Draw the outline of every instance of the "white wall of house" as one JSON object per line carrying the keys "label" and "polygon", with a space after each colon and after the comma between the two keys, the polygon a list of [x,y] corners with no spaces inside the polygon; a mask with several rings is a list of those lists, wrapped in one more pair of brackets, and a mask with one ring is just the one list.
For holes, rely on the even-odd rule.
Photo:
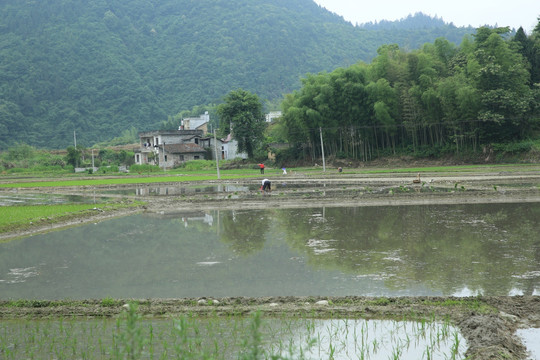
{"label": "white wall of house", "polygon": [[164,166],[169,169],[179,165],[180,164],[189,161],[196,160],[200,160],[204,159],[204,154],[193,153],[181,154],[183,155],[170,153],[165,152],[165,165],[163,162],[163,154],[160,154],[160,159],[159,163],[160,167]]}
{"label": "white wall of house", "polygon": [[272,111],[265,115],[266,121],[267,122],[271,122],[276,119],[281,117],[282,116],[282,112],[280,111]]}
{"label": "white wall of house", "polygon": [[[192,142],[206,146],[210,145],[213,160],[215,156],[214,138],[210,136],[210,142],[207,137],[203,144],[199,141],[194,141],[202,139],[203,131],[185,129],[183,130],[160,131],[156,131],[139,134],[140,138],[140,151],[135,152],[135,163],[140,165],[145,164],[150,164],[155,165],[159,163],[160,167],[170,168],[180,163],[193,160],[204,159],[204,154],[192,154],[188,153],[182,155],[170,153],[167,149],[167,145],[180,144],[187,142]],[[217,138],[217,143],[218,155],[220,159],[231,160],[239,158],[244,159],[248,158],[247,154],[239,152],[238,147],[238,142],[230,137],[223,140]],[[154,155],[154,161],[150,160],[152,152]],[[162,150],[165,146],[165,155]]]}
{"label": "white wall of house", "polygon": [[[187,142],[191,142],[198,143],[198,139],[203,136],[203,131],[199,130],[172,130],[170,131],[155,131],[140,133],[140,149],[135,154],[135,163],[140,165],[145,164],[157,165],[158,163],[163,166],[164,155],[162,149],[161,149],[165,143],[165,152],[167,156],[166,167],[170,167],[174,165],[178,162],[178,155],[175,159],[166,151],[167,145],[180,144]],[[154,154],[154,160],[150,160],[152,155],[150,154]],[[189,159],[183,161],[188,161],[193,159]]]}
{"label": "white wall of house", "polygon": [[[155,158],[156,160],[159,153],[159,149],[151,147],[147,148],[142,151],[138,152],[135,153],[135,164],[141,165],[146,164],[155,165],[156,163]],[[154,153],[154,160],[150,160],[150,155]]]}
{"label": "white wall of house", "polygon": [[210,115],[209,115],[208,111],[204,113],[206,114],[201,115],[198,117],[192,117],[186,118],[182,120],[182,125],[184,126],[184,130],[194,130],[206,123],[209,123],[210,119]]}
{"label": "white wall of house", "polygon": [[[247,159],[248,157],[246,153],[240,153],[238,150],[238,143],[236,140],[232,139],[230,135],[225,139],[217,139],[217,147],[218,155],[220,160],[230,160],[238,158]],[[210,147],[212,151],[212,159],[215,159],[215,144],[213,136],[210,140]]]}
{"label": "white wall of house", "polygon": [[222,159],[228,160],[237,159],[235,158],[247,159],[248,157],[246,153],[240,153],[238,149],[238,142],[235,140],[230,140],[229,142],[223,143],[222,144]]}

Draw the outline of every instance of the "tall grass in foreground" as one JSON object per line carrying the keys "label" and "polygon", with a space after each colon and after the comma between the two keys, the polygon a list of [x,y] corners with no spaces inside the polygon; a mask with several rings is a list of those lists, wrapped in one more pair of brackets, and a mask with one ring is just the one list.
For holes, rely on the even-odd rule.
{"label": "tall grass in foreground", "polygon": [[0,322],[0,358],[5,359],[170,359],[295,359],[462,359],[465,348],[464,341],[448,322],[438,322],[433,319],[418,322],[361,320],[327,320],[288,318],[262,318],[260,312],[248,317],[235,316],[202,318],[187,316],[171,319],[144,319],[137,312],[137,304],[129,304],[124,314],[115,321],[108,319],[81,320],[77,319],[43,320],[30,321],[12,320]]}

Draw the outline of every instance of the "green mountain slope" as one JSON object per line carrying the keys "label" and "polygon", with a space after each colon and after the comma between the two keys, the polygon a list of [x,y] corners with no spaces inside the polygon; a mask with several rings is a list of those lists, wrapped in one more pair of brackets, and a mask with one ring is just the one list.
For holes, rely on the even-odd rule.
{"label": "green mountain slope", "polygon": [[379,46],[386,43],[395,43],[411,49],[442,36],[457,42],[474,29],[446,25],[416,29],[389,29],[371,30],[354,26],[308,0],[3,0],[0,5],[0,149],[20,141],[39,147],[62,148],[72,143],[74,130],[79,143],[87,145],[112,138],[133,127],[141,131],[153,128],[168,116],[197,105],[217,102],[232,89],[243,88],[253,92],[265,99],[276,99],[300,86],[300,77],[307,73],[329,71],[361,61],[370,61]]}

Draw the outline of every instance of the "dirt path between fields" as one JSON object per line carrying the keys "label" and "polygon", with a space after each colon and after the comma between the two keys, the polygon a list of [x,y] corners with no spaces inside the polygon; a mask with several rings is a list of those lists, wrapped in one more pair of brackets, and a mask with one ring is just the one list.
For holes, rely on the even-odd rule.
{"label": "dirt path between fields", "polygon": [[[304,174],[268,175],[273,185],[273,192],[264,194],[258,190],[259,178],[230,181],[216,181],[197,182],[201,186],[214,186],[226,184],[251,188],[246,191],[219,191],[208,193],[166,196],[139,196],[122,194],[121,190],[132,189],[135,185],[93,187],[89,188],[40,188],[8,190],[19,192],[82,195],[89,195],[107,191],[108,197],[126,200],[142,200],[146,204],[139,207],[106,212],[96,209],[95,215],[75,218],[59,223],[40,224],[11,233],[0,234],[0,242],[41,232],[143,212],[158,215],[179,213],[185,211],[221,209],[251,209],[309,207],[372,206],[438,204],[459,204],[540,202],[540,170],[487,173],[423,173],[419,183],[414,183],[416,176],[390,174],[378,175],[333,174],[322,176],[308,176]],[[410,315],[448,317],[458,326],[468,345],[467,356],[476,359],[527,359],[526,349],[515,334],[516,329],[523,328],[540,327],[540,296],[467,298],[435,297],[367,298],[363,297],[321,298],[278,297],[274,298],[224,298],[211,305],[208,299],[202,299],[205,305],[199,305],[199,299],[140,300],[139,311],[148,316],[171,316],[190,313],[204,315],[215,314],[248,314],[261,309],[267,316],[288,314],[325,317],[356,318],[402,318]],[[115,316],[122,312],[122,306],[102,306],[99,300],[59,304],[36,304],[13,306],[5,301],[0,301],[0,318],[34,318],[54,316]],[[165,183],[157,185],[138,185],[139,188],[188,186],[186,183]],[[463,304],[481,302],[480,308]]]}

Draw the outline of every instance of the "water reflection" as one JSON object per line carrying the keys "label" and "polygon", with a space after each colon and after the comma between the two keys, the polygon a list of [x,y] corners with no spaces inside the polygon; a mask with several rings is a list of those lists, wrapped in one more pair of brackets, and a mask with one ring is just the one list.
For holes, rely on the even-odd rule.
{"label": "water reflection", "polygon": [[202,194],[231,193],[241,193],[248,192],[251,190],[256,190],[257,186],[255,185],[249,186],[245,186],[233,184],[220,184],[213,186],[184,186],[172,185],[168,186],[158,185],[137,186],[133,188],[102,191],[102,193],[107,194],[131,195],[142,196],[172,196]]}
{"label": "water reflection", "polygon": [[399,206],[219,211],[183,213],[165,216],[138,215],[22,239],[0,245],[0,298],[44,298],[159,297],[313,295],[343,296],[349,295],[399,296],[404,295],[538,295],[540,288],[540,241],[538,237],[540,204],[508,204]]}
{"label": "water reflection", "polygon": [[540,208],[538,204],[476,205],[386,207],[372,208],[330,208],[320,212],[290,211],[282,218],[285,228],[296,229],[288,234],[288,242],[294,248],[305,253],[310,263],[320,268],[335,269],[362,277],[384,278],[386,287],[393,289],[405,289],[414,284],[420,284],[434,290],[439,290],[446,295],[471,295],[480,293],[498,295],[510,295],[517,291],[522,294],[532,294],[539,284],[540,242],[536,235],[539,229],[537,219]]}
{"label": "water reflection", "polygon": [[[271,349],[278,349],[270,352],[285,355],[292,344],[294,349],[303,349],[301,358],[306,359],[408,359],[463,359],[467,348],[466,341],[456,328],[445,323],[427,322],[425,328],[422,323],[400,321],[378,320],[352,320],[346,319],[332,320],[315,320],[295,321],[301,325],[289,330],[281,323],[281,331],[277,330],[281,338],[291,339],[285,343],[279,338],[271,344]],[[317,339],[313,347],[306,347],[310,340]]]}
{"label": "water reflection", "polygon": [[[104,194],[147,196],[175,196],[203,194],[213,195],[222,193],[243,194],[248,194],[261,188],[258,180],[254,182],[246,185],[236,184],[219,184],[210,186],[206,185],[161,185],[155,184],[139,186],[139,185],[127,188],[101,191]],[[412,190],[407,187],[394,188],[390,186],[385,186],[373,188],[359,186],[358,183],[350,183],[328,184],[315,181],[307,181],[299,183],[275,180],[272,184],[273,191],[284,191],[299,192],[299,194],[306,192],[313,193],[317,193],[324,196],[338,192],[341,194],[348,193],[358,195],[358,192],[365,191],[371,193],[388,193],[390,190],[394,192],[408,192],[412,191],[433,192],[448,192],[448,188],[423,187]]]}
{"label": "water reflection", "polygon": [[109,200],[109,198],[101,196],[96,196],[95,192],[91,195],[86,196],[76,195],[50,194],[35,194],[29,193],[7,192],[2,192],[0,195],[0,206],[27,205],[50,205],[59,204],[82,203],[94,203]]}
{"label": "water reflection", "polygon": [[536,360],[540,359],[540,343],[538,340],[540,337],[540,328],[531,328],[527,329],[518,329],[515,334],[520,338],[526,347],[528,352],[529,352],[530,357],[527,359]]}

